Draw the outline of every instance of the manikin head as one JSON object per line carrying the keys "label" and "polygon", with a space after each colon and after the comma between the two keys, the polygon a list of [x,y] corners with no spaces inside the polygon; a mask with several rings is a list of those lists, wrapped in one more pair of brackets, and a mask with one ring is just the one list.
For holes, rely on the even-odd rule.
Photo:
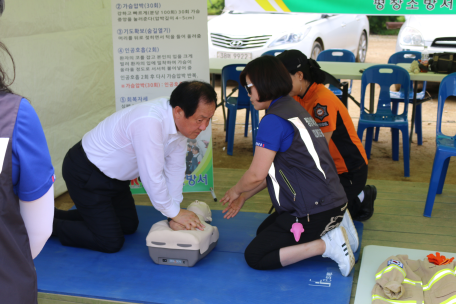
{"label": "manikin head", "polygon": [[212,220],[212,216],[211,211],[209,207],[206,203],[196,200],[190,204],[187,209],[188,210],[193,212],[198,215],[202,217],[206,223],[210,223]]}

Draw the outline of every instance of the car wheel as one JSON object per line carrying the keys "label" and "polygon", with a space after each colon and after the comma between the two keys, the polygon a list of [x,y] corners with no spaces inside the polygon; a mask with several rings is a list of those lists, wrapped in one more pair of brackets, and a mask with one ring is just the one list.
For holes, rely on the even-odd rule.
{"label": "car wheel", "polygon": [[358,47],[356,59],[357,62],[365,62],[367,50],[367,44],[368,44],[366,32],[363,31],[360,37]]}
{"label": "car wheel", "polygon": [[323,48],[321,44],[317,41],[316,40],[313,44],[311,54],[311,58],[315,60],[316,60],[320,52],[321,53],[323,50]]}

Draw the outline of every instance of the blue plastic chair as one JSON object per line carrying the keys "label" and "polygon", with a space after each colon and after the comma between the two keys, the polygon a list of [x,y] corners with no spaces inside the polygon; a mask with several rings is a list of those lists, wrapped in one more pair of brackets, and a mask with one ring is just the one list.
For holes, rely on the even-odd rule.
{"label": "blue plastic chair", "polygon": [[[318,54],[317,61],[321,61],[342,62],[355,62],[356,60],[355,55],[351,51],[344,49],[329,49],[325,50]],[[329,89],[338,97],[342,100],[343,92],[338,88],[331,85],[330,84]],[[348,90],[348,94],[351,94],[352,85],[354,80],[350,80],[350,84]]]}
{"label": "blue plastic chair", "polygon": [[[409,97],[409,87],[410,77],[408,72],[402,67],[391,65],[376,65],[366,69],[362,75],[361,84],[361,95],[360,116],[357,133],[362,142],[364,129],[367,129],[365,147],[367,157],[370,158],[374,127],[387,127],[391,128],[392,138],[392,155],[393,160],[399,160],[399,130],[402,131],[404,167],[404,176],[410,177],[409,152],[409,146],[408,123],[407,116]],[[390,86],[394,84],[401,84],[404,88],[405,97],[404,98],[405,107],[403,113],[399,115],[392,112],[391,107],[391,101],[389,91]],[[379,84],[381,88],[376,112],[372,114],[365,112],[364,108],[365,102],[366,88],[370,83]]]}
{"label": "blue plastic chair", "polygon": [[[250,98],[247,94],[246,90],[240,85],[240,74],[246,65],[244,64],[233,64],[224,66],[221,73],[222,91],[222,95],[224,99],[226,107],[228,110],[226,125],[226,137],[225,141],[228,142],[227,153],[229,155],[233,155],[234,138],[237,109],[246,109],[246,113],[244,137],[247,137],[248,133],[249,117],[249,113],[251,114],[252,136],[253,152],[255,152],[255,144],[259,121],[259,115],[258,111],[254,109],[253,105],[251,105]],[[233,94],[227,95],[227,82],[230,80],[238,82],[238,96],[236,97],[230,96]]]}
{"label": "blue plastic chair", "polygon": [[456,73],[452,73],[444,78],[441,83],[439,88],[437,116],[436,133],[436,151],[433,166],[426,203],[424,211],[424,216],[431,217],[433,207],[436,194],[441,194],[442,192],[451,156],[456,156],[456,136],[448,136],[443,134],[441,130],[442,116],[445,101],[450,96],[456,96]]}
{"label": "blue plastic chair", "polygon": [[[389,58],[388,63],[392,64],[403,63],[410,63],[415,60],[421,59],[421,53],[416,51],[402,51],[394,54]],[[421,103],[416,105],[415,128],[415,132],[417,136],[418,145],[422,145],[422,107]],[[399,92],[390,91],[391,100],[393,104],[392,105],[392,111],[397,114],[398,110],[398,103],[403,102],[404,98],[404,92],[402,86]],[[423,100],[425,96],[427,82],[423,81],[423,90],[417,93],[416,100]],[[413,88],[413,81],[411,81],[409,87],[409,101],[413,102],[413,97],[414,93]],[[374,141],[378,141],[378,139],[380,128],[376,128],[375,137]]]}
{"label": "blue plastic chair", "polygon": [[261,56],[269,55],[272,56],[276,56],[281,53],[287,50],[283,49],[274,49],[276,50],[271,50],[264,52]]}

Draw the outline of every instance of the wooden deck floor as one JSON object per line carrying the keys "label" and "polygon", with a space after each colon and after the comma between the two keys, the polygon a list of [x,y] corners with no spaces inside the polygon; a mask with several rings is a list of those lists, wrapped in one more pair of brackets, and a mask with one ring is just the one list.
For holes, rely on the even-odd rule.
{"label": "wooden deck floor", "polygon": [[[435,251],[456,252],[455,222],[456,218],[456,185],[445,185],[442,194],[437,196],[433,211],[432,218],[422,217],[428,188],[428,183],[421,183],[375,180],[369,180],[368,184],[376,185],[378,191],[374,216],[368,221],[364,223],[364,231],[362,243],[362,249],[368,245],[376,245],[428,250]],[[222,198],[224,193],[239,180],[245,170],[237,169],[220,169],[214,169],[215,191],[218,199]],[[39,304],[76,303],[121,303],[83,298],[53,295],[39,293]],[[271,205],[268,193],[264,190],[245,203],[242,211],[267,213]],[[212,210],[220,210],[224,207],[218,202],[214,202],[210,193],[185,193],[182,206],[185,207],[196,199],[208,203]],[[56,200],[57,208],[68,209],[73,205],[68,195],[63,195]],[[355,266],[355,276],[352,291],[351,303],[353,303],[356,291],[360,262]],[[151,203],[146,195],[137,195],[134,199],[138,205],[147,205]]]}

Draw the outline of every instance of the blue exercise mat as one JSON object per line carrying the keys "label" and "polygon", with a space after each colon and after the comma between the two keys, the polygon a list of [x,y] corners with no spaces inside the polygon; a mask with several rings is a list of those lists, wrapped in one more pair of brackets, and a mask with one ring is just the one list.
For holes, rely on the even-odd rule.
{"label": "blue exercise mat", "polygon": [[[126,237],[124,246],[120,252],[113,254],[107,254],[83,249],[62,246],[56,238],[51,238],[35,261],[38,277],[38,290],[42,292],[138,303],[349,303],[353,279],[354,269],[349,277],[343,277],[334,261],[320,257],[315,257],[281,269],[266,271],[259,271],[249,268],[244,259],[243,252],[255,235],[257,227],[269,215],[257,213],[241,212],[233,219],[225,220],[221,211],[213,211],[213,220],[212,225],[217,226],[220,232],[220,237],[216,248],[193,267],[180,267],[155,264],[149,256],[145,239],[153,223],[163,219],[163,215],[150,206],[137,206],[140,223],[136,233]],[[355,222],[361,242],[363,223]],[[355,256],[359,257],[359,249]]]}

